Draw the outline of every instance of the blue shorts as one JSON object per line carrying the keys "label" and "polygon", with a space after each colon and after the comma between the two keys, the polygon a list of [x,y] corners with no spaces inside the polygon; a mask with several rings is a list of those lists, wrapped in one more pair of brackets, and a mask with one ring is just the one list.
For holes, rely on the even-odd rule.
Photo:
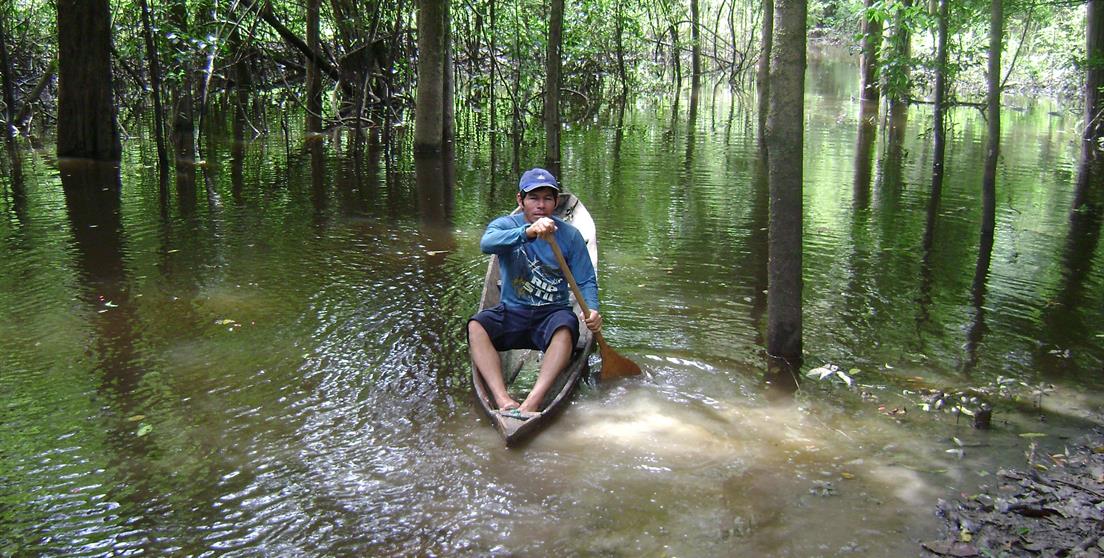
{"label": "blue shorts", "polygon": [[479,322],[489,335],[496,350],[502,351],[512,349],[529,349],[546,350],[556,330],[567,327],[572,337],[572,348],[577,344],[579,336],[579,325],[578,318],[572,310],[559,306],[513,307],[507,308],[502,303],[492,308],[481,311],[470,319]]}

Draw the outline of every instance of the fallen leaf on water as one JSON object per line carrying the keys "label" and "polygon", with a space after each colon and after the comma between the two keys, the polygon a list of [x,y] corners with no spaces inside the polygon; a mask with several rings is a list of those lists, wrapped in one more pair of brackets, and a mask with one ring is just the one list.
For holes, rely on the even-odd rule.
{"label": "fallen leaf on water", "polygon": [[887,363],[884,364],[884,365],[886,369],[893,369],[893,367]]}
{"label": "fallen leaf on water", "polygon": [[842,472],[841,471],[840,476],[845,479],[854,479],[855,475],[851,473],[847,472]]}
{"label": "fallen leaf on water", "polygon": [[145,416],[147,415],[138,414],[127,418],[127,421],[133,422],[137,422],[142,420],[147,417]]}
{"label": "fallen leaf on water", "polygon": [[1038,463],[1036,463],[1032,466],[1036,469],[1040,471],[1045,472],[1049,470],[1045,465]]}
{"label": "fallen leaf on water", "polygon": [[446,253],[449,251],[443,250],[435,250],[433,251],[427,251],[426,254],[430,256],[433,256]]}
{"label": "fallen leaf on water", "polygon": [[1021,433],[1018,435],[1023,438],[1033,438],[1046,437],[1047,435],[1043,433],[1031,432]]}
{"label": "fallen leaf on water", "polygon": [[136,433],[137,437],[142,437],[148,434],[152,429],[152,425],[144,423],[139,426],[139,427]]}

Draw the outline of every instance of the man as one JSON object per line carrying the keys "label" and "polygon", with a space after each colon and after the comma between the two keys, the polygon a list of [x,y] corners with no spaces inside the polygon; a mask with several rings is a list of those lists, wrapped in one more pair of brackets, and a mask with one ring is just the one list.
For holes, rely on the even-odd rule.
{"label": "man", "polygon": [[[501,279],[501,304],[477,314],[468,321],[468,338],[471,355],[499,410],[523,416],[536,412],[559,371],[568,363],[579,334],[579,319],[572,310],[569,287],[547,239],[555,238],[591,312],[583,321],[592,332],[600,331],[603,319],[597,310],[599,305],[595,272],[583,237],[575,227],[552,215],[559,200],[560,185],[550,172],[535,167],[522,175],[516,197],[521,213],[497,218],[489,224],[481,241],[481,249],[485,254],[497,254]],[[497,351],[524,348],[543,350],[544,355],[535,386],[520,404],[510,396],[506,388]]]}

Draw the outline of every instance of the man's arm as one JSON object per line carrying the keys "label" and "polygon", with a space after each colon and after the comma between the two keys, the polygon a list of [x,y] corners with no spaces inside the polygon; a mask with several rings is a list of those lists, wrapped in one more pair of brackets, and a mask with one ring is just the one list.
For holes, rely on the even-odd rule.
{"label": "man's arm", "polygon": [[502,254],[509,253],[517,246],[529,240],[526,231],[528,224],[518,226],[512,218],[506,217],[500,217],[489,224],[480,242],[481,251],[486,254]]}

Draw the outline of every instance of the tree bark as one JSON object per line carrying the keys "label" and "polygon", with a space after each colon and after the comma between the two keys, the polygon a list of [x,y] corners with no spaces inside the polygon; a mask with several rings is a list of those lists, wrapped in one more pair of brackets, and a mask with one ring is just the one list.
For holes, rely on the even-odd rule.
{"label": "tree bark", "polygon": [[897,69],[894,76],[887,76],[887,95],[889,99],[889,111],[892,115],[901,113],[907,106],[907,99],[909,95],[909,88],[910,77],[907,63],[911,56],[911,32],[905,19],[904,11],[912,5],[912,0],[902,0],[896,12],[892,41],[893,55],[898,60]]}
{"label": "tree bark", "polygon": [[774,45],[772,50],[769,80],[773,92],[770,97],[767,132],[770,202],[769,232],[767,353],[791,362],[800,361],[802,349],[802,252],[803,108],[804,74],[806,66],[806,0],[776,0],[775,5]]}
{"label": "tree bark", "polygon": [[1098,142],[1104,135],[1104,97],[1101,90],[1104,85],[1104,6],[1101,0],[1088,0],[1086,16],[1086,54],[1087,66],[1085,86],[1085,140],[1091,142]]}
{"label": "tree bark", "polygon": [[860,60],[861,96],[862,101],[872,104],[877,104],[880,98],[880,91],[877,76],[878,63],[877,65],[878,52],[882,41],[882,21],[873,17],[871,11],[875,0],[864,0],[864,9],[862,17],[862,25],[861,56]]}
{"label": "tree bark", "polygon": [[417,92],[415,112],[415,151],[421,153],[438,152],[442,149],[444,129],[445,69],[445,0],[419,0],[417,6],[418,53],[417,70]]}
{"label": "tree bark", "polygon": [[700,27],[699,0],[690,0],[691,23],[692,59],[692,78],[693,88],[697,88],[700,84],[701,72],[702,72],[701,61],[701,46]]}
{"label": "tree bark", "polygon": [[629,89],[629,79],[627,73],[623,40],[624,30],[624,0],[618,0],[616,6],[616,20],[615,25],[618,75],[621,83],[621,89],[620,98],[623,105],[628,95]]}
{"label": "tree bark", "polygon": [[[307,92],[306,107],[307,111],[306,122],[306,132],[311,133],[320,133],[322,129],[322,96],[321,71],[318,62],[318,57],[308,57],[306,77]],[[307,48],[313,52],[318,52],[320,45],[320,20],[319,13],[321,0],[308,0],[307,7]]]}
{"label": "tree bark", "polygon": [[545,65],[546,76],[545,89],[544,124],[546,140],[545,160],[548,167],[554,174],[559,175],[558,170],[561,156],[560,149],[560,117],[559,102],[561,62],[561,50],[564,10],[564,0],[551,0],[550,22]]}
{"label": "tree bark", "polygon": [[[945,141],[946,80],[947,64],[948,0],[938,0],[937,25],[937,50],[935,76],[934,122],[933,127],[934,144],[931,201],[934,207],[938,206],[942,185],[944,171]],[[936,211],[929,211],[929,215],[934,215]]]}
{"label": "tree bark", "polygon": [[109,4],[108,0],[57,0],[59,71],[57,152],[59,157],[85,158],[108,161],[119,161],[121,154],[121,145],[117,127],[112,85],[111,58],[111,30]]}
{"label": "tree bark", "polygon": [[5,18],[0,16],[0,72],[2,72],[3,88],[3,99],[5,103],[6,113],[6,129],[4,134],[5,138],[14,133],[15,117],[15,105],[12,81],[14,79],[7,48],[8,35],[6,29]]}
{"label": "tree bark", "polygon": [[760,45],[760,55],[758,63],[756,81],[758,100],[758,136],[760,146],[765,149],[766,143],[765,133],[769,106],[770,83],[769,78],[773,41],[774,9],[774,0],[762,0],[763,18]]}
{"label": "tree bark", "polygon": [[154,126],[160,176],[162,185],[167,182],[168,162],[164,126],[164,112],[162,104],[161,87],[161,69],[158,54],[153,36],[151,16],[148,5],[147,0],[139,0],[141,12],[144,39],[146,47],[147,60],[149,66],[154,108]]}
{"label": "tree bark", "polygon": [[31,92],[23,98],[21,108],[14,121],[17,127],[23,128],[31,115],[35,101],[39,99],[51,81],[57,69],[57,60],[52,60],[41,78]]}
{"label": "tree bark", "polygon": [[[189,165],[194,164],[195,156],[194,146],[195,142],[195,119],[193,87],[195,82],[195,73],[190,61],[190,57],[184,56],[175,70],[181,80],[172,87],[172,141],[175,148],[175,156],[178,172],[182,167],[181,163]],[[189,30],[187,6],[184,0],[173,0],[169,10],[169,22],[180,36],[188,36]],[[178,190],[182,184],[178,175]]]}
{"label": "tree bark", "polygon": [[1001,54],[1003,46],[1003,11],[1002,0],[991,0],[990,43],[990,50],[987,79],[988,83],[987,100],[988,138],[983,180],[983,199],[981,234],[980,244],[983,248],[987,245],[991,248],[994,239],[996,194],[996,171],[999,153],[1001,127],[1000,122],[1001,115],[1000,106],[1001,82]]}

